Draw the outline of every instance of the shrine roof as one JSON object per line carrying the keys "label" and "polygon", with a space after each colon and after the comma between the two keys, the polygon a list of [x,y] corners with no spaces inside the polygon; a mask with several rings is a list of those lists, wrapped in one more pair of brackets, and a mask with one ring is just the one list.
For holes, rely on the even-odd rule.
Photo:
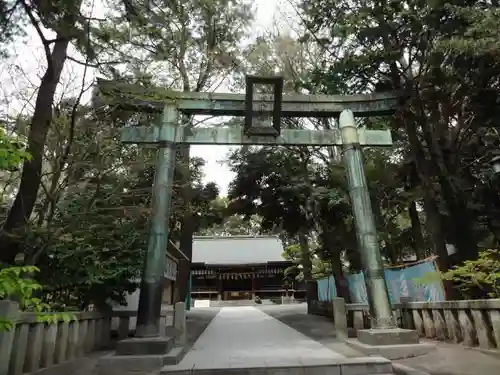
{"label": "shrine roof", "polygon": [[192,263],[203,263],[209,265],[217,265],[260,264],[272,262],[282,262],[286,260],[282,257],[283,249],[281,240],[275,236],[195,236],[193,239],[193,250]]}

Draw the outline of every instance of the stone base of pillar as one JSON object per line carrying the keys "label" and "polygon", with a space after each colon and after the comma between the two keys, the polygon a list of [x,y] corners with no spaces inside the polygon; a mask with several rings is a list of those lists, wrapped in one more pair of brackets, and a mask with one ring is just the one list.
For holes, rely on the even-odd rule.
{"label": "stone base of pillar", "polygon": [[147,338],[132,338],[123,340],[118,342],[116,352],[112,354],[100,358],[98,364],[98,375],[136,375],[139,373],[146,374],[154,372],[166,365],[176,365],[181,361],[186,352],[185,348],[186,342],[186,311],[184,302],[179,302],[175,304],[174,317],[173,335]]}
{"label": "stone base of pillar", "polygon": [[156,372],[164,366],[169,365],[175,365],[180,363],[186,352],[184,347],[174,347],[167,353],[162,354],[134,355],[124,355],[110,354],[102,357],[98,360],[97,369],[97,375],[130,375],[147,374]]}
{"label": "stone base of pillar", "polygon": [[116,355],[140,355],[149,354],[153,355],[160,354],[164,354],[170,351],[173,347],[175,343],[175,337],[154,337],[152,338],[131,338],[120,341],[117,344],[116,351]]}
{"label": "stone base of pillar", "polygon": [[185,346],[175,346],[175,337],[156,337],[154,338],[134,338],[123,340],[118,342],[116,352],[102,357],[98,360],[97,371],[97,375],[136,375],[139,373],[147,374],[158,370],[166,365],[174,365],[179,363],[185,355]]}
{"label": "stone base of pillar", "polygon": [[405,329],[399,328],[395,328],[391,329],[363,329],[357,331],[357,338],[361,343],[374,346],[385,345],[417,344],[419,343],[419,339],[418,332],[414,330]]}
{"label": "stone base of pillar", "polygon": [[357,331],[357,339],[345,339],[346,344],[364,354],[371,355],[376,355],[393,360],[420,356],[428,353],[436,349],[436,345],[431,343],[420,343],[417,331],[406,329],[395,328],[391,329],[366,329]]}

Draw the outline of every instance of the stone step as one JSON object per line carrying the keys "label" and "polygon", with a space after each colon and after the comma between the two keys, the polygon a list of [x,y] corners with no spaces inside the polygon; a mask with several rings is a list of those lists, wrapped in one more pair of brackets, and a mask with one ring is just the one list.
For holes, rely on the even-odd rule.
{"label": "stone step", "polygon": [[151,374],[159,371],[164,365],[175,365],[179,363],[185,355],[186,351],[184,347],[176,346],[174,337],[160,337],[162,338],[138,339],[128,339],[120,342],[116,352],[100,357],[97,366],[97,375],[142,375]]}
{"label": "stone step", "polygon": [[186,348],[183,346],[177,346],[173,348],[172,348],[169,353],[165,356],[163,360],[163,364],[166,366],[171,365],[176,365],[180,363],[180,362],[184,357],[186,353]]}
{"label": "stone step", "polygon": [[[209,301],[210,307],[227,307],[248,306],[257,306],[270,305],[274,305],[278,304],[272,301],[273,300],[266,299],[262,299],[260,304],[258,304],[253,300],[237,300],[215,301]],[[280,305],[281,304],[281,300],[279,300]]]}
{"label": "stone step", "polygon": [[382,345],[368,345],[361,342],[357,339],[348,339],[344,342],[353,349],[366,355],[372,355],[379,356],[393,360],[402,359],[421,356],[436,350],[436,344],[429,342],[421,342],[417,344]]}
{"label": "stone step", "polygon": [[218,375],[227,373],[233,375],[262,375],[266,374],[295,375],[326,375],[386,375],[393,374],[392,364],[390,360],[380,357],[359,357],[357,358],[336,358],[329,361],[321,361],[316,358],[311,360],[301,359],[302,365],[287,365],[286,361],[270,361],[265,365],[257,365],[248,363],[242,358],[239,362],[223,363],[219,364],[210,362],[197,364],[193,366],[180,363],[173,366],[166,366],[160,371],[160,375],[185,375],[189,374],[204,375]]}
{"label": "stone step", "polygon": [[117,342],[116,355],[120,356],[133,355],[162,355],[171,351],[175,344],[175,337],[172,336],[168,337],[139,338],[130,338]]}

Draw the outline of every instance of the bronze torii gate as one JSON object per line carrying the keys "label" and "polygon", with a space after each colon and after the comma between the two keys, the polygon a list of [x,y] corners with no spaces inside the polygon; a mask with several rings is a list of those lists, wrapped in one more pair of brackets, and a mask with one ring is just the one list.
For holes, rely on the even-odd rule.
{"label": "bronze torii gate", "polygon": [[[401,95],[395,92],[345,96],[333,95],[282,95],[283,81],[281,77],[259,77],[247,76],[247,94],[230,94],[177,92],[159,88],[150,88],[111,81],[98,80],[97,98],[120,106],[125,109],[163,114],[161,122],[149,127],[126,127],[121,130],[121,142],[150,145],[158,148],[153,193],[153,202],[150,234],[140,291],[136,333],[137,337],[156,337],[160,335],[160,316],[163,278],[166,262],[165,253],[168,241],[168,225],[175,158],[174,144],[235,145],[281,145],[342,146],[347,173],[359,244],[365,271],[372,324],[372,328],[396,328],[386,286],[373,215],[363,167],[361,146],[390,147],[392,143],[390,131],[357,129],[354,116],[361,117],[387,115],[394,113],[401,103]],[[196,115],[245,116],[244,126],[229,128],[218,127],[192,128],[179,124],[179,114]],[[340,129],[321,130],[280,129],[280,117],[339,117]],[[254,84],[265,84],[274,86],[274,95],[253,95]],[[272,113],[272,126],[252,123],[253,114]]]}

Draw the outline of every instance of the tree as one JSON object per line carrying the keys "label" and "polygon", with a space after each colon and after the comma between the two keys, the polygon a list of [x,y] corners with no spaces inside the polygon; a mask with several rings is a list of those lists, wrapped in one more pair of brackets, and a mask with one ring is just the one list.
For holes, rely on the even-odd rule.
{"label": "tree", "polygon": [[[21,236],[20,231],[24,230],[28,222],[36,202],[41,179],[44,148],[47,135],[52,122],[53,114],[52,106],[55,94],[67,57],[68,47],[73,40],[86,41],[86,34],[82,30],[86,23],[85,18],[80,15],[81,0],[49,2],[41,2],[33,3],[27,1],[3,2],[3,16],[5,24],[5,9],[7,9],[7,16],[20,12],[36,30],[44,49],[47,66],[41,80],[37,95],[29,132],[27,139],[28,148],[31,158],[24,162],[18,192],[0,233],[0,262],[13,263],[16,256],[20,251],[19,243]],[[43,29],[51,30],[55,35],[54,40],[47,36]],[[15,16],[10,20],[16,20]]]}
{"label": "tree", "polygon": [[[21,244],[24,251],[24,263],[37,266],[41,271],[33,276],[43,288],[41,298],[54,309],[85,309],[92,305],[99,309],[108,309],[110,302],[123,302],[125,293],[135,290],[142,268],[143,255],[147,245],[151,204],[151,191],[154,173],[154,156],[151,150],[134,147],[121,147],[115,129],[122,126],[130,118],[128,113],[118,113],[103,116],[94,112],[93,108],[78,103],[78,99],[65,98],[62,102],[55,105],[55,115],[47,137],[41,184],[42,188]],[[201,230],[206,226],[210,226],[219,217],[211,217],[210,202],[218,196],[218,188],[214,183],[202,184],[203,160],[193,158],[190,166],[193,191],[192,209],[200,213],[203,219],[196,224]],[[184,212],[180,194],[181,186],[176,186],[170,227],[175,234],[176,223]],[[151,121],[146,117],[143,122]]]}
{"label": "tree", "polygon": [[[147,78],[148,84],[156,84],[183,91],[210,91],[218,88],[232,71],[239,68],[241,56],[240,42],[247,34],[252,16],[250,5],[245,1],[218,0],[214,1],[194,0],[179,2],[161,0],[153,1],[143,1],[125,2],[114,7],[114,15],[96,27],[95,34],[109,59],[122,61],[133,67],[132,75],[136,78]],[[192,237],[196,229],[196,214],[189,208],[192,197],[192,190],[189,184],[189,146],[183,145],[178,149],[177,183],[184,186],[182,194],[185,208],[180,239],[180,248],[190,259],[192,255]],[[183,260],[180,265],[178,280],[179,288],[178,300],[184,300],[187,293],[190,263]],[[190,126],[196,126],[196,119],[184,117],[182,121]],[[110,71],[115,77],[120,75],[117,70]]]}
{"label": "tree", "polygon": [[[404,110],[399,114],[399,122],[391,124],[396,131],[402,124],[407,135],[408,155],[418,177],[418,184],[421,189],[429,231],[433,236],[434,250],[440,257],[441,268],[448,269],[449,263],[444,240],[456,244],[461,260],[477,256],[476,214],[472,208],[470,192],[477,186],[472,164],[462,163],[462,156],[474,139],[474,132],[484,133],[482,127],[494,121],[494,117],[478,104],[479,95],[484,98],[485,87],[495,85],[498,79],[498,61],[492,52],[497,48],[492,41],[492,33],[481,28],[494,20],[498,20],[497,4],[488,2],[440,2],[424,3],[416,1],[401,3],[386,1],[368,3],[364,2],[328,1],[320,0],[300,3],[302,17],[306,20],[308,31],[306,36],[315,41],[333,55],[322,71],[314,71],[317,85],[327,90],[329,82],[346,82],[343,86],[334,86],[341,92],[354,92],[387,89],[404,89],[410,94]],[[471,35],[480,37],[476,46],[482,45],[478,53],[471,53]],[[336,56],[339,46],[343,52],[340,61]],[[489,96],[493,102],[497,102],[497,95]]]}
{"label": "tree", "polygon": [[[233,153],[229,160],[236,177],[230,189],[231,206],[237,213],[256,213],[263,217],[262,226],[281,231],[291,245],[303,244],[297,248],[304,249],[303,260],[311,259],[312,263],[305,270],[311,269],[316,261],[329,265],[328,269],[340,280],[343,276],[346,257],[352,270],[359,270],[361,266],[357,241],[344,171],[338,150],[334,147],[325,150],[313,147],[261,148],[245,148],[241,151]],[[365,150],[366,158],[365,166],[373,199],[383,254],[388,263],[398,263],[410,253],[410,222],[406,210],[417,193],[414,189],[404,189],[406,175],[400,173],[401,166],[398,161],[404,151],[404,135],[397,134],[396,142],[396,157],[394,151]],[[247,70],[257,74],[268,74],[278,67],[285,79],[285,92],[335,93],[343,88],[341,81],[328,82],[324,80],[318,83],[318,73],[332,58],[324,48],[304,39],[299,40],[290,36],[272,35],[261,39],[251,46]],[[311,119],[304,121],[282,119],[284,127],[327,129],[337,126],[335,120]],[[389,126],[388,120],[372,119],[363,122],[363,126],[385,129]],[[347,295],[346,289],[339,291],[339,295]]]}
{"label": "tree", "polygon": [[198,235],[209,236],[223,236],[246,235],[256,236],[262,233],[261,228],[262,219],[257,215],[252,215],[248,217],[244,215],[234,214],[229,214],[229,201],[226,197],[216,199],[210,202],[209,213],[208,218],[200,213],[197,215],[201,220],[206,221],[206,219],[211,220],[212,225],[204,225],[197,233]]}

